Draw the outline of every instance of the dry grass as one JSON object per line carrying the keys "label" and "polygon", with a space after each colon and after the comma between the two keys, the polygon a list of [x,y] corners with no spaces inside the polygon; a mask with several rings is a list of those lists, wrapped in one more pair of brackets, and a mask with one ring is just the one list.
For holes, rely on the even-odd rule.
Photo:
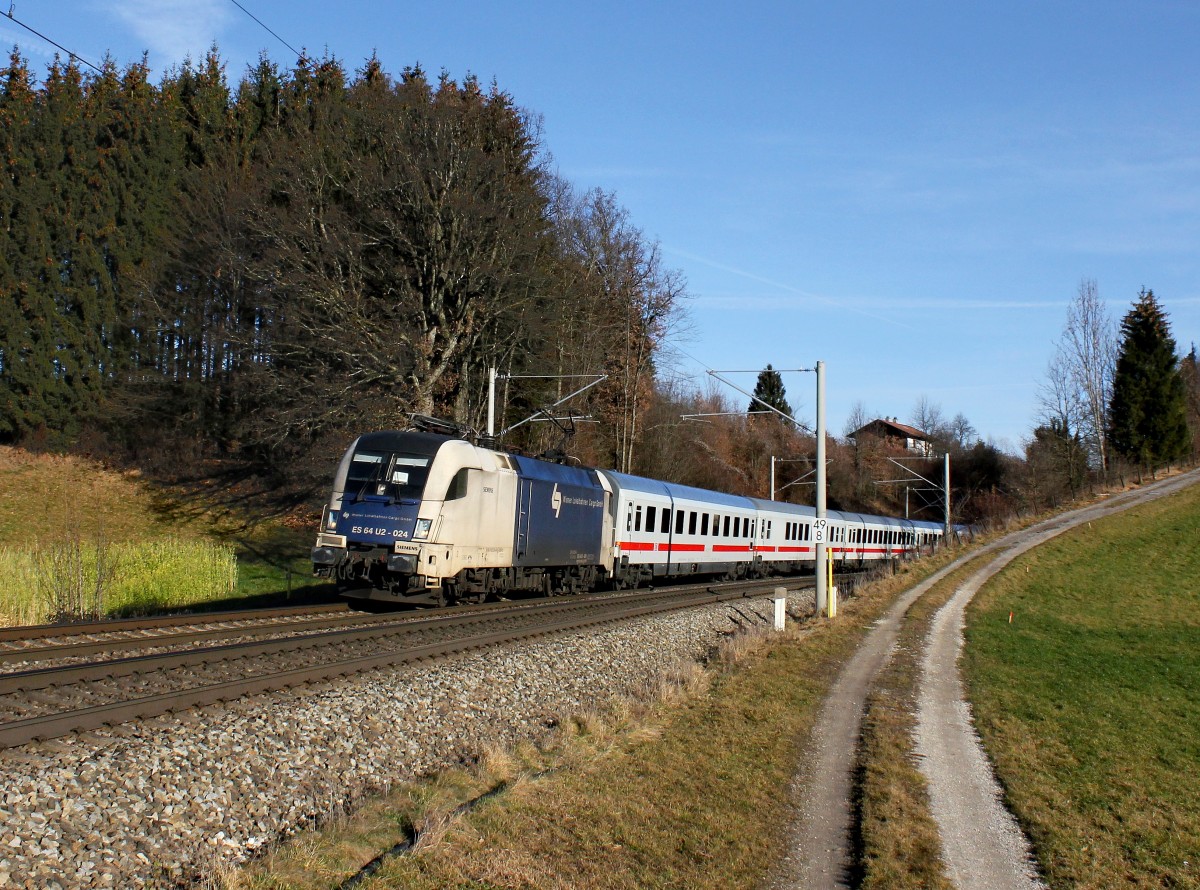
{"label": "dry grass", "polygon": [[[335,886],[405,835],[399,826],[426,826],[432,836],[411,853],[389,859],[362,888],[506,887],[517,888],[754,887],[780,855],[792,811],[788,792],[814,720],[836,670],[896,594],[941,565],[945,556],[883,579],[844,602],[837,621],[820,620],[784,633],[731,638],[707,667],[681,665],[648,683],[639,696],[608,709],[564,718],[557,741],[544,747],[487,752],[475,769],[405,786],[354,815],[345,829],[310,835],[282,847],[239,877],[252,890]],[[503,791],[463,814],[454,815],[457,805],[503,783]]]}
{"label": "dry grass", "polygon": [[173,528],[160,520],[157,502],[135,473],[119,473],[77,457],[32,453],[7,446],[0,446],[0,540],[13,547],[29,547],[41,542],[57,541],[72,537],[88,540],[102,539],[116,543],[169,532]]}

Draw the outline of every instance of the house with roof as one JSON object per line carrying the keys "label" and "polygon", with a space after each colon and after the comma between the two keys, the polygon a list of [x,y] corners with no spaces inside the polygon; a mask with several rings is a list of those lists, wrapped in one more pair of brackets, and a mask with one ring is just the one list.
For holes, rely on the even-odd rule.
{"label": "house with roof", "polygon": [[934,444],[928,435],[913,427],[900,423],[894,418],[878,418],[849,434],[849,438],[862,445],[865,439],[872,438],[897,449],[922,457],[931,458],[935,453]]}

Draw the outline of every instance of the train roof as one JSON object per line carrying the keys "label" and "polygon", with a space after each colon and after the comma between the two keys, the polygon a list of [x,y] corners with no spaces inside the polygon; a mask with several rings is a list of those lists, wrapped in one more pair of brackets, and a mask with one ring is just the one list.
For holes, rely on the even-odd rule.
{"label": "train roof", "polygon": [[589,488],[601,488],[595,471],[587,468],[570,466],[509,453],[508,458],[517,468],[520,476],[549,482],[574,485]]}
{"label": "train roof", "polygon": [[392,451],[406,451],[417,454],[434,455],[444,443],[456,440],[451,437],[440,434],[416,431],[385,430],[366,433],[362,434],[353,444],[365,448]]}
{"label": "train roof", "polygon": [[599,470],[613,485],[615,489],[669,497],[676,499],[700,501],[715,505],[745,509],[754,509],[754,502],[750,498],[702,489],[676,483],[665,482],[631,475],[611,470]]}

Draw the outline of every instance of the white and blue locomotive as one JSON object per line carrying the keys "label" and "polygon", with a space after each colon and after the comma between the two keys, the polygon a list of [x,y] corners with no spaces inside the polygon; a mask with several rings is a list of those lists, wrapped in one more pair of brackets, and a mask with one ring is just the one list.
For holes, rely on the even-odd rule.
{"label": "white and blue locomotive", "polygon": [[[604,470],[569,466],[481,447],[460,438],[417,430],[364,433],[350,445],[339,466],[312,555],[316,575],[336,580],[347,597],[389,602],[463,603],[524,590],[549,594],[638,586],[658,579],[694,576],[755,577],[811,570],[815,561],[814,508],[721,493]],[[858,564],[913,555],[939,541],[943,528],[935,523],[828,511],[827,549],[834,562]]]}

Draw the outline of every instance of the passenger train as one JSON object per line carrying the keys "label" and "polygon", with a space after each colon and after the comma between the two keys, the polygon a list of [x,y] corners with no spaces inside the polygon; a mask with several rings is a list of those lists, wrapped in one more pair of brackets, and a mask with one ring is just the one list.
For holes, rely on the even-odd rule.
{"label": "passenger train", "polygon": [[[352,443],[339,464],[312,556],[315,575],[335,580],[346,597],[386,602],[448,604],[477,601],[522,591],[552,594],[638,587],[659,580],[704,576],[732,579],[811,571],[815,565],[814,508],[727,494],[600,469],[576,467],[487,448],[453,436],[423,431],[383,431],[364,434]],[[911,556],[938,543],[944,528],[931,522],[827,511],[827,552],[836,563],[856,565]]]}

